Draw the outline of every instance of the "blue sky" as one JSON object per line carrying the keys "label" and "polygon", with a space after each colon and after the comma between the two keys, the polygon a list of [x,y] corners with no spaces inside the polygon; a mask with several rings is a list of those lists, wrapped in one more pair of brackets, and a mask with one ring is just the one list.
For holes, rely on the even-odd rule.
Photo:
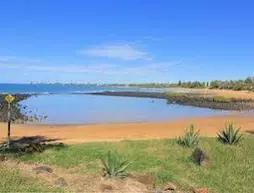
{"label": "blue sky", "polygon": [[90,82],[94,83],[145,82],[170,82],[182,80],[238,79],[254,75],[254,0],[248,0],[118,0],[8,0],[0,2],[0,82],[15,82],[19,83],[30,82]]}

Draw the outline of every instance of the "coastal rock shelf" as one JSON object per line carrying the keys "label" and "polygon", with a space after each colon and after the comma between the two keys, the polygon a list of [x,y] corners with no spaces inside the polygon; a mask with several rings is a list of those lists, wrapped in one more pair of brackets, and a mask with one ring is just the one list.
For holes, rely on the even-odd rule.
{"label": "coastal rock shelf", "polygon": [[89,93],[87,94],[96,95],[112,96],[133,97],[154,98],[165,99],[169,102],[167,103],[185,105],[200,107],[215,109],[226,110],[235,110],[239,111],[250,110],[254,110],[254,100],[252,99],[247,99],[228,97],[220,96],[216,96],[206,95],[194,93],[171,93],[149,92],[116,92],[107,91],[103,92],[99,92]]}

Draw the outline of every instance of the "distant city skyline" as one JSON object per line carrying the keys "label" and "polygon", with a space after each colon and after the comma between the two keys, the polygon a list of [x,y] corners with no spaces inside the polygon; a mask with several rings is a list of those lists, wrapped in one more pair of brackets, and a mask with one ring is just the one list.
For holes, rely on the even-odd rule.
{"label": "distant city skyline", "polygon": [[48,0],[38,1],[18,0],[0,1],[0,83],[28,83],[32,82],[55,83],[137,83],[160,82],[194,81],[229,80],[243,79],[254,75],[254,14],[253,10],[254,1],[250,0],[235,1],[225,0],[195,0],[191,1],[185,0],[172,1],[162,0],[113,0],[97,1],[68,0],[54,1]]}

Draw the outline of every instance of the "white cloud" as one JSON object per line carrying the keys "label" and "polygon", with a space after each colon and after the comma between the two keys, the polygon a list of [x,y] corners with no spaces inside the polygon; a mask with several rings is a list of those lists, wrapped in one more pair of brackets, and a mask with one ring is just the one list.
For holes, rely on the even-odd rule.
{"label": "white cloud", "polygon": [[116,62],[118,63],[93,63],[65,64],[63,65],[50,63],[40,60],[31,58],[27,58],[7,57],[0,57],[0,71],[4,72],[6,70],[18,72],[25,74],[43,73],[46,76],[50,74],[55,74],[70,75],[74,77],[79,75],[83,76],[88,74],[100,77],[100,75],[105,75],[113,77],[118,77],[119,75],[124,77],[139,76],[150,76],[154,75],[158,76],[168,76],[172,67],[176,66],[181,65],[181,62],[177,61],[160,62],[146,61],[147,62],[142,61],[142,64],[135,63],[130,64],[122,63]]}
{"label": "white cloud", "polygon": [[96,73],[107,73],[107,69],[108,70],[112,68],[112,66],[108,64],[86,65],[67,65],[63,66],[57,65],[53,65],[43,64],[45,65],[39,64],[25,64],[21,63],[17,64],[11,63],[6,64],[0,62],[0,69],[9,69],[22,70],[35,72],[40,72],[67,73],[87,73],[91,72]]}
{"label": "white cloud", "polygon": [[19,70],[27,72],[38,72],[63,73],[80,74],[85,73],[104,74],[113,75],[117,75],[121,74],[124,75],[128,74],[135,75],[133,74],[139,75],[160,74],[164,74],[169,72],[172,66],[180,65],[182,63],[176,62],[151,63],[147,63],[142,65],[123,65],[119,66],[119,64],[108,64],[104,63],[92,64],[78,64],[58,65],[53,65],[38,63],[31,64],[23,63],[6,63],[0,62],[0,70],[8,69]]}
{"label": "white cloud", "polygon": [[138,60],[140,59],[145,60],[149,60],[150,58],[148,54],[148,53],[145,52],[137,49],[132,46],[129,44],[111,44],[109,45],[97,46],[82,50],[79,51],[79,53],[84,54],[89,56],[100,57],[112,58],[126,60]]}

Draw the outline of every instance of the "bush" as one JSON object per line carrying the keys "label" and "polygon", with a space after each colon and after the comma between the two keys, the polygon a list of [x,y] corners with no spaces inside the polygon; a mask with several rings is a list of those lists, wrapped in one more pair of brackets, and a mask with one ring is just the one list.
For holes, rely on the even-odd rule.
{"label": "bush", "polygon": [[199,148],[195,148],[195,150],[193,151],[191,156],[192,160],[195,164],[200,165],[198,166],[205,165],[207,162],[208,164],[209,159],[207,155],[203,150]]}
{"label": "bush", "polygon": [[239,143],[242,139],[242,134],[238,133],[240,132],[240,128],[237,129],[233,124],[234,123],[228,123],[230,124],[226,124],[224,129],[219,132],[218,135],[218,140],[223,143],[226,144],[231,145],[235,145]]}
{"label": "bush", "polygon": [[118,154],[116,153],[112,153],[109,151],[105,159],[101,159],[103,166],[103,176],[106,177],[115,177],[124,178],[128,176],[128,175],[127,171],[126,171],[130,164],[131,163],[125,160],[122,160]]}
{"label": "bush", "polygon": [[194,125],[190,125],[190,126],[186,131],[184,136],[178,138],[177,141],[178,144],[186,147],[192,147],[196,145],[198,145],[199,141],[199,131],[195,131]]}

